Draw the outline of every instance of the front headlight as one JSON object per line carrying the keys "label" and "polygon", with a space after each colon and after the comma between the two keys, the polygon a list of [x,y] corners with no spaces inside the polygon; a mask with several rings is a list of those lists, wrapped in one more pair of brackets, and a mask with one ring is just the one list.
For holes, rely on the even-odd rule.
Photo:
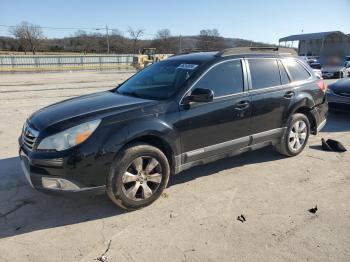
{"label": "front headlight", "polygon": [[95,130],[102,120],[98,119],[78,125],[58,133],[47,137],[43,139],[40,143],[38,147],[39,150],[55,150],[59,151],[67,149],[79,144],[86,140]]}

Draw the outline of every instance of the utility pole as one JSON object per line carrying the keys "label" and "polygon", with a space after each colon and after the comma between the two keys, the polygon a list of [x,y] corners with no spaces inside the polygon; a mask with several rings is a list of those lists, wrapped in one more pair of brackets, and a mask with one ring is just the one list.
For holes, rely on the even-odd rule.
{"label": "utility pole", "polygon": [[183,53],[182,52],[182,37],[180,34],[179,39],[179,54]]}
{"label": "utility pole", "polygon": [[107,51],[109,55],[110,53],[110,49],[109,40],[109,36],[108,29],[109,31],[107,24],[106,26],[106,31],[107,45]]}

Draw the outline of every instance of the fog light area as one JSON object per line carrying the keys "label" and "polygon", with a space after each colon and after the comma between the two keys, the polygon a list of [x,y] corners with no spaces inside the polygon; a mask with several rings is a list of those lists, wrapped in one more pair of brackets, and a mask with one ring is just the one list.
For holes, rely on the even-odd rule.
{"label": "fog light area", "polygon": [[42,177],[42,184],[44,188],[62,190],[76,190],[80,189],[80,187],[73,183],[67,180],[60,178],[56,178]]}

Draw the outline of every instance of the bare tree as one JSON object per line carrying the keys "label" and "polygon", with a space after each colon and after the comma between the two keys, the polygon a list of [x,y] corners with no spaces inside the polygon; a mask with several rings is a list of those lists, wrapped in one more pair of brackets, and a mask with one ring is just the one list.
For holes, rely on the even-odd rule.
{"label": "bare tree", "polygon": [[199,35],[199,39],[197,43],[197,48],[199,48],[205,50],[219,50],[225,48],[226,45],[223,37],[221,37],[217,29],[204,29],[206,30],[201,30]]}
{"label": "bare tree", "polygon": [[78,37],[82,36],[86,36],[87,34],[88,33],[84,30],[79,30],[75,32],[73,36]]}
{"label": "bare tree", "polygon": [[179,47],[179,38],[172,35],[170,30],[165,28],[166,29],[162,29],[158,30],[153,41],[151,42],[152,46],[153,47],[157,48],[158,52],[161,53],[166,53],[171,54],[178,53]]}
{"label": "bare tree", "polygon": [[157,31],[156,35],[156,39],[159,39],[164,41],[168,40],[171,36],[171,33],[169,29],[161,29]]}
{"label": "bare tree", "polygon": [[172,50],[176,49],[176,47],[174,48],[174,42],[175,38],[171,36],[171,33],[169,29],[162,29],[158,30],[155,36],[155,38],[152,42],[152,46],[158,49],[158,52],[165,53],[169,53],[174,51]]}
{"label": "bare tree", "polygon": [[141,28],[135,29],[134,29],[131,27],[129,27],[128,30],[128,32],[133,42],[133,51],[134,55],[136,53],[137,43],[140,38],[144,35],[144,32],[145,30]]}
{"label": "bare tree", "polygon": [[113,29],[111,30],[110,39],[110,47],[113,52],[118,53],[130,53],[132,52],[131,47],[131,40],[124,36],[123,32],[117,29]]}
{"label": "bare tree", "polygon": [[123,33],[123,32],[118,29],[111,29],[111,31],[110,35],[121,36],[125,35]]}
{"label": "bare tree", "polygon": [[25,54],[28,49],[34,54],[34,56],[37,49],[44,37],[43,34],[42,30],[40,26],[31,24],[25,21],[23,22],[22,22],[18,25],[10,29],[10,33],[16,38],[18,39],[25,52]]}
{"label": "bare tree", "polygon": [[200,36],[213,37],[220,37],[220,35],[217,29],[205,29],[200,31]]}

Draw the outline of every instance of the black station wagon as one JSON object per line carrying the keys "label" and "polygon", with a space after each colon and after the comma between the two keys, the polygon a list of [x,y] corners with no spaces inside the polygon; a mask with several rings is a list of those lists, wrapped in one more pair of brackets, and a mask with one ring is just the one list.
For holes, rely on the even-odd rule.
{"label": "black station wagon", "polygon": [[287,156],[296,156],[304,149],[310,134],[316,134],[325,124],[328,107],[325,97],[326,88],[322,80],[316,77],[308,65],[297,57],[289,54],[289,50],[278,48],[234,48],[218,52],[206,52],[177,55],[152,65],[139,72],[112,90],[82,96],[51,105],[36,112],[27,119],[19,139],[21,163],[28,181],[34,188],[47,192],[57,192],[74,193],[84,191],[106,192],[112,201],[124,209],[135,209],[148,205],[157,199],[166,187],[171,174],[176,174],[188,168],[270,145],[274,146],[278,152]]}

